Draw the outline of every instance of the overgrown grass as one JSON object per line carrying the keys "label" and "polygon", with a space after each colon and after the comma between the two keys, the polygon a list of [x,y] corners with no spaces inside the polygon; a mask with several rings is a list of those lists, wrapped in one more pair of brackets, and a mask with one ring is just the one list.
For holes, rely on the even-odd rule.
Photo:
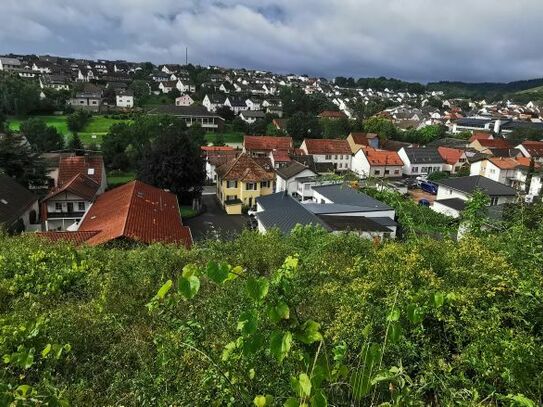
{"label": "overgrown grass", "polygon": [[199,213],[190,206],[181,206],[180,209],[181,217],[184,219],[192,218],[196,216]]}
{"label": "overgrown grass", "polygon": [[135,179],[136,175],[137,174],[133,171],[126,172],[116,171],[112,171],[107,174],[107,179],[109,187],[113,187],[125,184]]}
{"label": "overgrown grass", "polygon": [[[226,133],[222,133],[223,139],[226,145],[227,144],[239,144],[243,143],[243,136],[244,136],[242,132],[224,132]],[[215,143],[216,139],[219,135],[219,133],[214,133],[209,132],[205,136],[206,141],[211,144]]]}

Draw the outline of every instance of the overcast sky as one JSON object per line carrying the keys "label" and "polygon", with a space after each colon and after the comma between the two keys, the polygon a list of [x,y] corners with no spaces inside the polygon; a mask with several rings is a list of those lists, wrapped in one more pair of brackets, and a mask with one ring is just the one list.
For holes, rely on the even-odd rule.
{"label": "overcast sky", "polygon": [[483,81],[503,81],[543,77],[543,0],[533,0],[237,0],[0,0],[0,53],[35,53],[77,57],[119,59],[160,63],[183,63],[185,58],[185,47],[189,47],[189,59],[191,63],[251,68],[331,77],[338,76],[388,76],[417,81],[448,80]]}

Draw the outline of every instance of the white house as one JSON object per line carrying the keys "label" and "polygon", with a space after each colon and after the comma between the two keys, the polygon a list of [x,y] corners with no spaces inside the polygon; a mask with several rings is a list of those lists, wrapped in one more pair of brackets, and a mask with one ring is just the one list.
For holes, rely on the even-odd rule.
{"label": "white house", "polygon": [[15,58],[12,58],[0,57],[0,71],[13,71],[21,69],[22,67],[21,61]]}
{"label": "white house", "polygon": [[529,141],[527,140],[515,147],[520,150],[524,157],[533,158],[535,162],[539,163],[543,163],[543,141]]}
{"label": "white house", "polygon": [[19,184],[12,178],[5,175],[0,175],[0,229],[5,229],[13,233],[33,230],[39,227],[39,222],[38,215],[39,211],[38,198],[31,192]]}
{"label": "white house", "polygon": [[438,191],[436,199],[431,207],[435,211],[456,218],[458,218],[465,207],[465,203],[476,190],[480,190],[489,196],[490,202],[490,206],[502,205],[503,204],[516,202],[518,192],[513,188],[480,175],[469,176],[445,179],[437,182],[438,186]]}
{"label": "white house", "polygon": [[264,112],[260,111],[254,111],[249,110],[245,111],[240,112],[240,118],[244,121],[249,124],[255,123],[256,121],[260,119],[264,119],[266,116]]}
{"label": "white house", "polygon": [[305,154],[313,156],[315,163],[332,163],[337,171],[345,171],[351,169],[351,148],[346,140],[336,139],[305,139],[299,149],[304,151]]}
{"label": "white house", "polygon": [[245,99],[236,96],[228,95],[225,100],[224,105],[229,107],[237,116],[241,111],[246,111],[249,109],[246,103],[245,104]]}
{"label": "white house", "polygon": [[261,104],[259,100],[255,98],[247,98],[245,102],[249,110],[253,111],[257,111],[261,109]]}
{"label": "white house", "polygon": [[133,108],[134,106],[134,93],[132,90],[128,89],[124,90],[122,89],[116,92],[116,106],[122,108]]}
{"label": "white house", "polygon": [[377,149],[369,147],[363,147],[358,150],[351,159],[351,170],[363,178],[371,177],[386,178],[402,177],[403,162],[397,152]]}
{"label": "white house", "polygon": [[203,100],[202,104],[208,111],[212,112],[216,112],[217,109],[225,105],[226,97],[225,95],[217,94],[206,94]]}
{"label": "white house", "polygon": [[275,192],[282,192],[287,191],[288,195],[297,196],[303,200],[304,197],[298,193],[300,186],[299,187],[300,180],[306,179],[309,177],[317,177],[316,173],[297,161],[291,161],[290,164],[284,167],[276,169],[276,175]]}
{"label": "white house", "polygon": [[194,102],[194,100],[187,94],[185,94],[181,96],[176,98],[175,101],[175,105],[178,106],[191,106]]}
{"label": "white house", "polygon": [[445,162],[436,148],[426,147],[415,147],[407,148],[403,147],[397,152],[403,163],[403,174],[410,176],[426,174],[430,174],[433,172],[443,171]]}

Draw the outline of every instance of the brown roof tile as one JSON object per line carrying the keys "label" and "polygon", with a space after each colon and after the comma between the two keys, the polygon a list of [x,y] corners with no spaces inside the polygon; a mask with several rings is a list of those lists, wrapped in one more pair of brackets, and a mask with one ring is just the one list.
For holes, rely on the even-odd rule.
{"label": "brown roof tile", "polygon": [[272,180],[274,179],[274,173],[268,158],[261,160],[251,157],[246,154],[241,154],[240,156],[222,165],[216,169],[217,174],[220,179],[225,180],[247,181],[254,182]]}
{"label": "brown roof tile", "polygon": [[306,146],[308,154],[348,154],[352,154],[351,149],[347,141],[342,139],[305,139],[304,142]]}

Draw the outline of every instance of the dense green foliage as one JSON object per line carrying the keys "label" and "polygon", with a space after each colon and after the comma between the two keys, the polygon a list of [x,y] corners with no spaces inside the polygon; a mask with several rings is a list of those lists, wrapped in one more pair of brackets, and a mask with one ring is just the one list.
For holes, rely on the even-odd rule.
{"label": "dense green foliage", "polygon": [[79,110],[67,116],[67,125],[69,130],[73,132],[78,132],[82,130],[87,124],[90,120],[92,116],[89,112],[83,110]]}
{"label": "dense green foliage", "polygon": [[21,133],[36,151],[41,152],[48,152],[62,149],[64,146],[64,137],[59,133],[55,127],[47,125],[45,121],[36,117],[34,118],[30,118],[21,123],[20,130]]}
{"label": "dense green foliage", "polygon": [[2,72],[0,74],[0,112],[5,114],[24,115],[36,110],[40,108],[40,94],[39,87],[36,82],[23,80],[17,76]]}
{"label": "dense green foliage", "polygon": [[518,95],[519,92],[543,86],[543,79],[534,79],[530,80],[525,80],[506,83],[495,83],[491,82],[481,83],[472,83],[448,81],[430,83],[426,86],[429,91],[444,91],[448,97],[461,97],[486,98],[491,101],[503,99],[506,96]]}
{"label": "dense green foliage", "polygon": [[356,405],[505,405],[534,406],[543,402],[543,274],[543,227],[540,206],[538,212],[521,210],[502,233],[467,237],[459,242],[414,237],[403,243],[374,244],[355,235],[336,235],[312,228],[299,228],[288,237],[248,232],[231,241],[208,241],[190,251],[157,245],[146,248],[79,248],[52,244],[26,237],[0,238],[0,354],[5,355],[0,377],[1,405],[14,398],[85,405],[155,406],[160,405],[287,405],[339,406]]}
{"label": "dense green foliage", "polygon": [[375,78],[363,78],[355,79],[351,77],[347,78],[343,77],[336,77],[334,83],[341,87],[354,87],[367,89],[370,88],[374,90],[382,90],[387,89],[395,91],[406,91],[416,93],[423,93],[425,90],[425,86],[419,83],[413,82],[408,82],[397,79],[381,77]]}

